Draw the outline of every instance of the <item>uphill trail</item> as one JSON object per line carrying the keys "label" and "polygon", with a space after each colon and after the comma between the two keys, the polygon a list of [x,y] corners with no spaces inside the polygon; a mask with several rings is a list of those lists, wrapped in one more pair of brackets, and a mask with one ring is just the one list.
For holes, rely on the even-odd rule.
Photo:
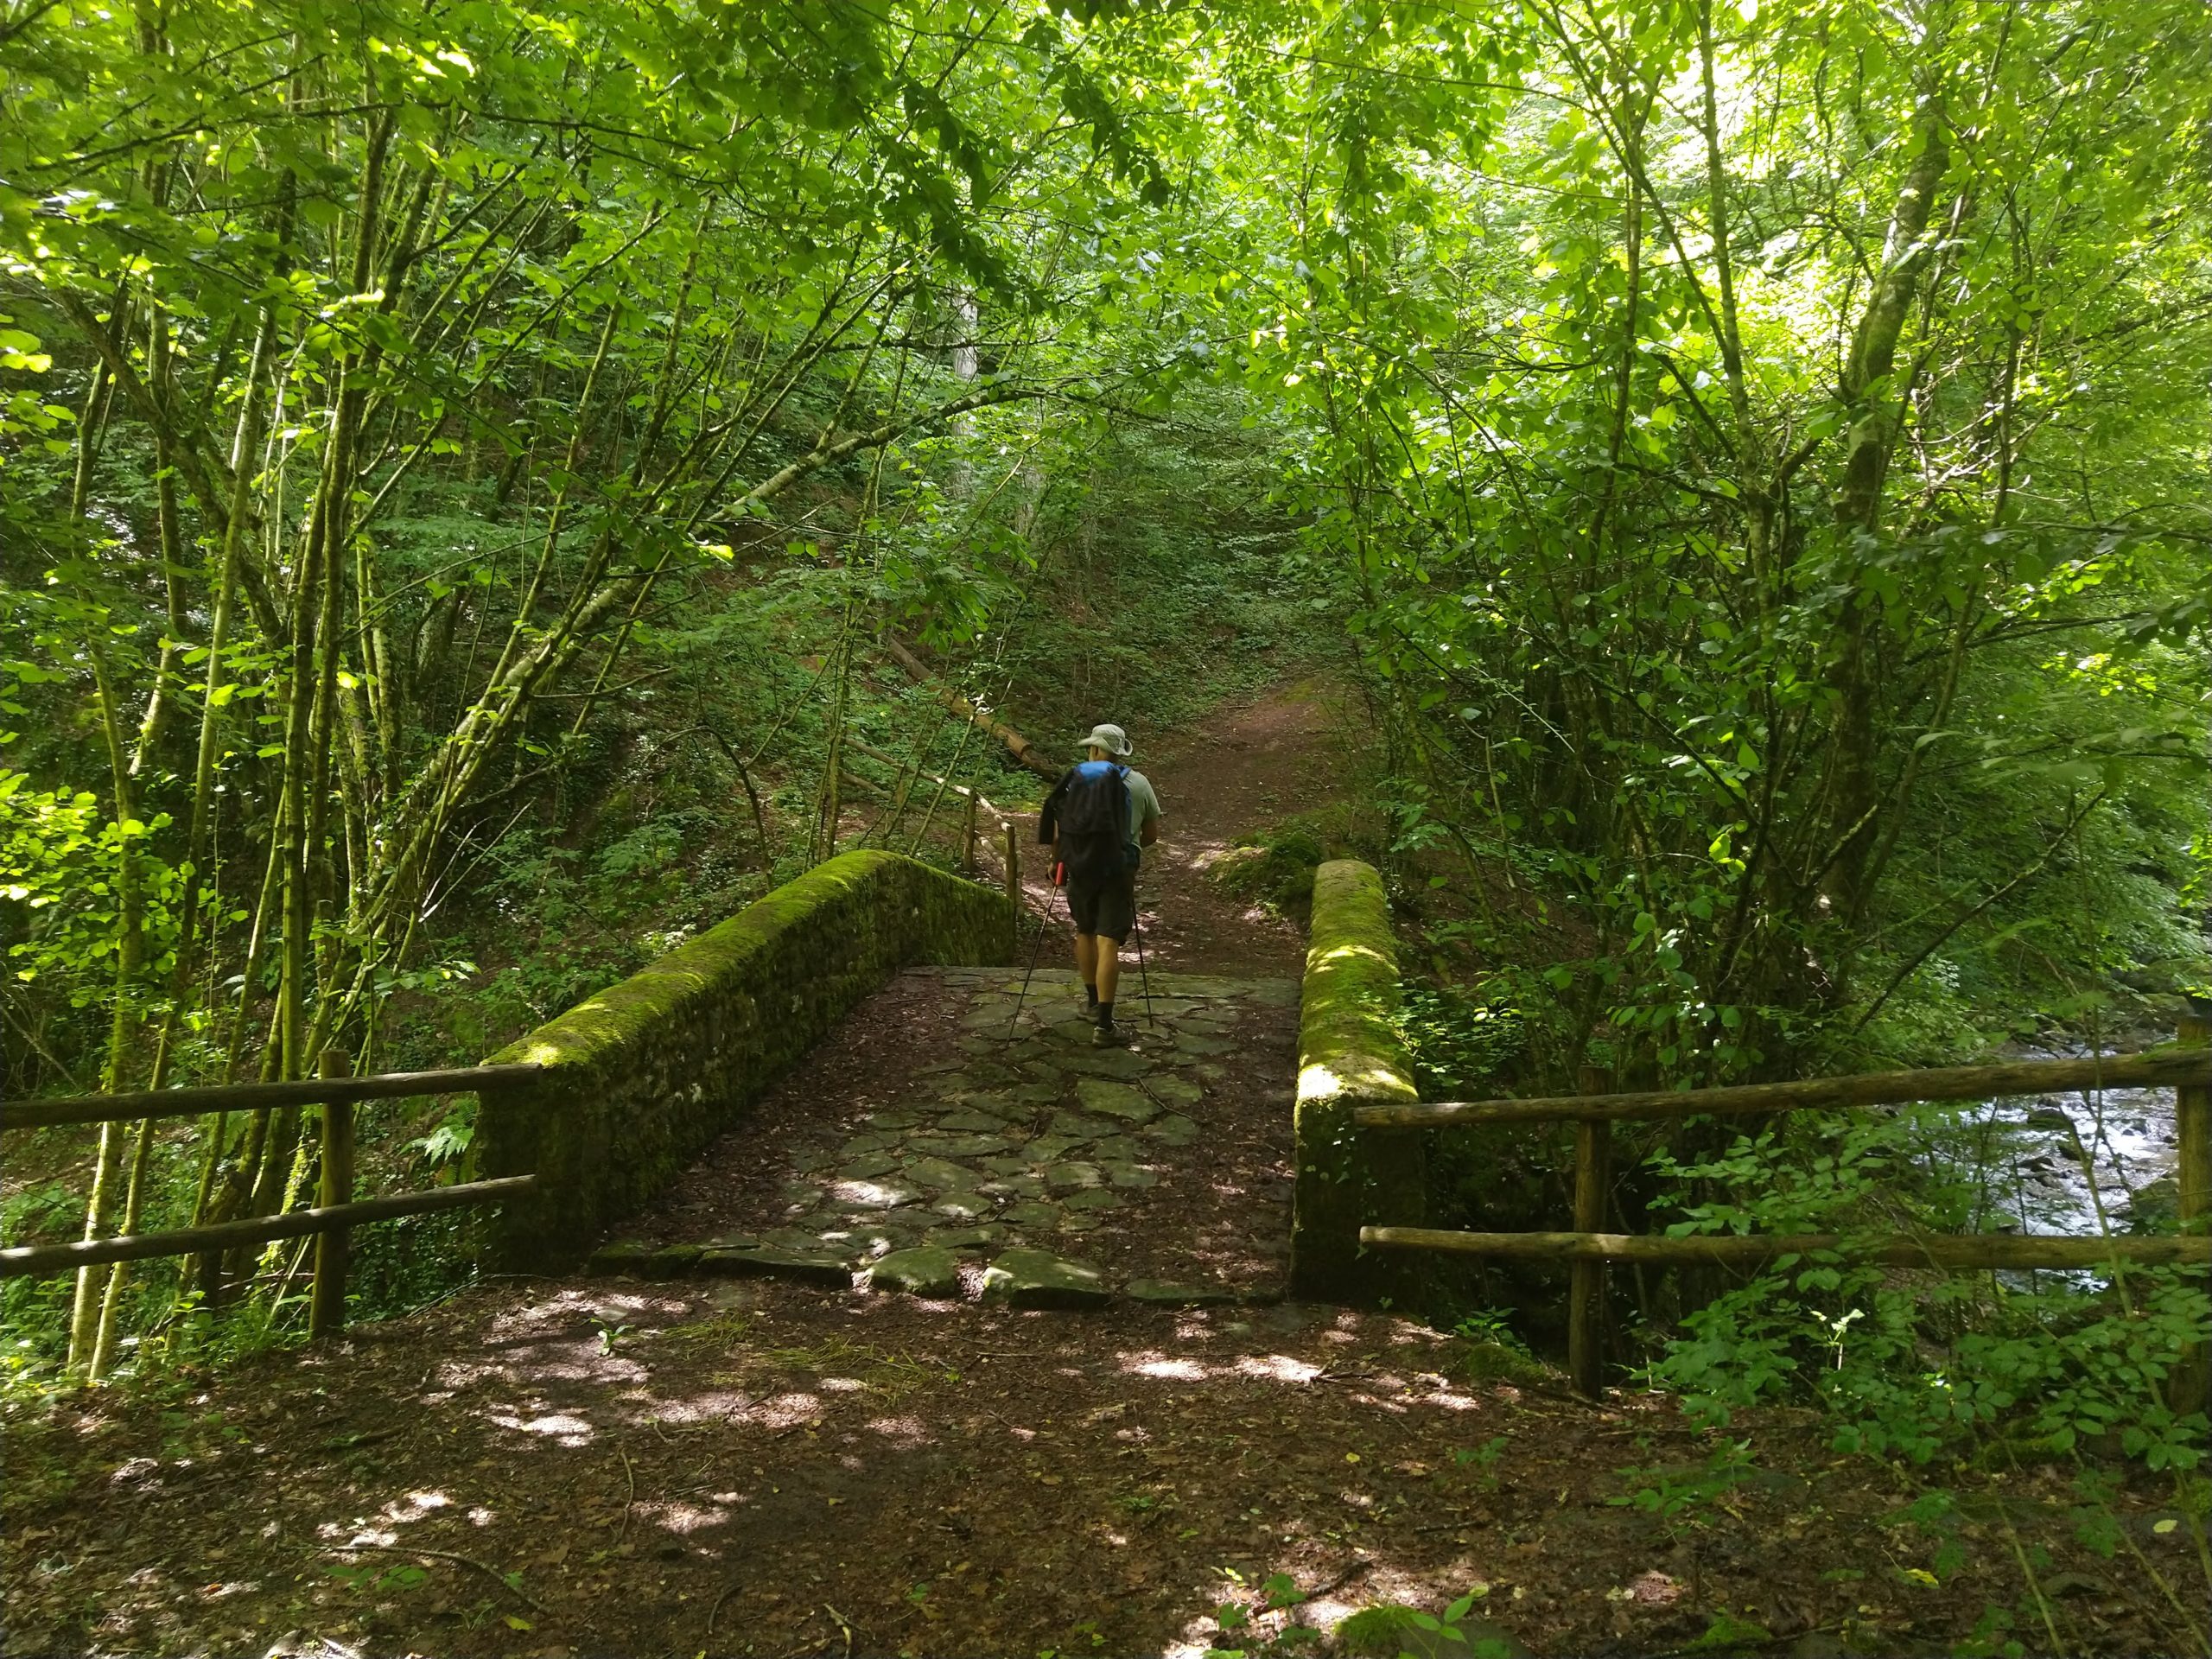
{"label": "uphill trail", "polygon": [[[1184,972],[1298,976],[1305,961],[1304,933],[1294,923],[1229,897],[1208,873],[1240,838],[1288,815],[1316,808],[1337,798],[1351,767],[1345,748],[1352,726],[1332,687],[1308,683],[1217,716],[1199,730],[1171,737],[1156,759],[1142,753],[1131,758],[1162,795],[1163,841],[1146,856],[1141,890],[1141,921],[1148,952],[1157,966]],[[1033,870],[1028,889],[1032,906],[1044,906],[1051,897]]]}
{"label": "uphill trail", "polygon": [[[4,1539],[8,1653],[366,1655],[1107,1655],[1303,1650],[1357,1606],[1392,1600],[1433,1609],[1478,1586],[1502,1653],[1650,1653],[1696,1642],[1719,1609],[1781,1632],[1855,1628],[1903,1652],[1955,1620],[1897,1574],[1884,1527],[1895,1496],[1838,1474],[1815,1424],[1768,1424],[1759,1470],[1689,1526],[1627,1501],[1641,1483],[1699,1478],[1712,1446],[1656,1398],[1580,1403],[1533,1361],[1395,1317],[1284,1300],[1299,935],[1224,898],[1205,870],[1240,834],[1326,799],[1347,718],[1309,694],[1279,694],[1217,719],[1148,766],[1168,812],[1144,898],[1154,1011],[1126,1052],[1090,1049],[1071,972],[1042,969],[1016,1018],[1017,974],[989,969],[905,973],[863,1004],[584,1276],[497,1281],[318,1350],[264,1355],[168,1395],[88,1396],[11,1427]],[[2010,1484],[2018,1503],[2063,1503],[2032,1471]]]}

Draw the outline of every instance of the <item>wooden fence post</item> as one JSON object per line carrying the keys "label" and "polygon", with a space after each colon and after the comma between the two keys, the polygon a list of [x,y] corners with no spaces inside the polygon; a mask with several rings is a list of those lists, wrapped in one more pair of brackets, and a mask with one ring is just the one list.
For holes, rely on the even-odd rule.
{"label": "wooden fence post", "polygon": [[[1602,1260],[1576,1260],[1571,1264],[1568,1342],[1570,1381],[1576,1390],[1588,1398],[1600,1398],[1603,1389],[1606,1268]],[[1605,1225],[1605,1203],[1611,1182],[1611,1122],[1598,1118],[1576,1118],[1575,1122],[1575,1176],[1573,1198],[1573,1226],[1576,1231],[1603,1231]],[[1607,1080],[1595,1066],[1586,1065],[1578,1070],[1578,1092],[1586,1096],[1605,1092]]]}
{"label": "wooden fence post", "polygon": [[[317,1340],[340,1333],[346,1325],[346,1300],[351,1236],[345,1227],[330,1227],[317,1236],[310,1308],[310,1338]],[[347,1203],[352,1200],[354,1173],[354,1130],[353,1105],[349,1101],[330,1100],[323,1103],[319,1205],[324,1208]],[[319,1058],[319,1076],[325,1080],[351,1076],[350,1057],[343,1049],[326,1048]]]}
{"label": "wooden fence post", "polygon": [[[1604,1384],[1604,1334],[1607,1269],[1603,1261],[1577,1259],[1572,1263],[1570,1280],[1569,1368],[1572,1383],[1578,1392],[1593,1400],[1602,1396]],[[1605,1231],[1605,1202],[1610,1185],[1611,1123],[1604,1120],[1584,1118],[1575,1120],[1574,1230],[1580,1232]]]}
{"label": "wooden fence post", "polygon": [[975,790],[967,791],[964,819],[963,868],[964,874],[973,877],[977,870],[978,800]]}
{"label": "wooden fence post", "polygon": [[1019,908],[1022,893],[1020,865],[1020,846],[1017,824],[1009,819],[1004,825],[1004,880],[1006,897],[1010,906]]}
{"label": "wooden fence post", "polygon": [[[2178,1151],[2177,1173],[2178,1217],[2184,1232],[2201,1233],[2212,1224],[2212,1089],[2199,1084],[2176,1086]],[[2212,1409],[2212,1345],[2200,1343],[2185,1351],[2169,1382],[2169,1404],[2180,1414]],[[2191,995],[2186,1014],[2177,1021],[2177,1039],[2184,1046],[2202,1046],[2212,1041],[2212,998]]]}

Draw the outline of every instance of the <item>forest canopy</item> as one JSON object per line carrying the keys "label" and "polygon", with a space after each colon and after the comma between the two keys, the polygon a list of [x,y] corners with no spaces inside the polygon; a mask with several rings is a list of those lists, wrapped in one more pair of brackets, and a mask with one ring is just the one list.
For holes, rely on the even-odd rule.
{"label": "forest canopy", "polygon": [[[13,2],[0,10],[0,859],[10,1093],[309,1075],[334,1045],[363,1067],[479,1053],[587,985],[557,976],[485,1014],[478,963],[579,912],[636,936],[709,921],[840,845],[857,752],[903,748],[870,834],[924,850],[949,779],[1020,792],[1002,760],[886,661],[893,645],[1017,724],[1090,721],[1103,690],[1172,719],[1278,647],[1340,658],[1378,723],[1371,840],[1466,999],[1511,999],[1537,1071],[1598,1065],[1630,1087],[1776,1077],[1877,1054],[1934,1058],[2205,977],[2207,652],[2212,619],[2212,37],[2197,0],[1408,3],[244,3]],[[173,1147],[112,1128],[87,1182],[90,1230],[297,1202],[308,1126],[294,1113]],[[105,1347],[90,1275],[73,1312],[72,1351]],[[695,872],[690,899],[635,875],[671,865]]]}

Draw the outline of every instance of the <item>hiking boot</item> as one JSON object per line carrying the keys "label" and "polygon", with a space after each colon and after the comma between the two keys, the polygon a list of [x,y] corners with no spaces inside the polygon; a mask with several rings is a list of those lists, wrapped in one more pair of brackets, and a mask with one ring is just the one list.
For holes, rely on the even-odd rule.
{"label": "hiking boot", "polygon": [[1102,1019],[1095,1027],[1092,1038],[1093,1046],[1100,1047],[1116,1047],[1126,1046],[1130,1039],[1127,1029],[1109,1019]]}

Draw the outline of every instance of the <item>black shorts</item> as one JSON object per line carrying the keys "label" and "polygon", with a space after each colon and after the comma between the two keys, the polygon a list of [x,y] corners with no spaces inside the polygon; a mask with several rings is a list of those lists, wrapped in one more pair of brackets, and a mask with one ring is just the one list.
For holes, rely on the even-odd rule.
{"label": "black shorts", "polygon": [[1135,872],[1131,871],[1088,880],[1070,873],[1067,887],[1068,906],[1077,932],[1109,938],[1118,944],[1127,938],[1135,918]]}

